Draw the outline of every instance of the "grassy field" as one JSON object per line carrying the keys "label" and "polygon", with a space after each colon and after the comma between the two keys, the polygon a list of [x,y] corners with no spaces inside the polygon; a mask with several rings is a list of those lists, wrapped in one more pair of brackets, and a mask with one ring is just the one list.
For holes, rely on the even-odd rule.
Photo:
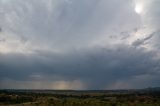
{"label": "grassy field", "polygon": [[160,106],[160,91],[148,90],[130,90],[104,91],[65,91],[45,90],[1,90],[0,93],[0,106]]}

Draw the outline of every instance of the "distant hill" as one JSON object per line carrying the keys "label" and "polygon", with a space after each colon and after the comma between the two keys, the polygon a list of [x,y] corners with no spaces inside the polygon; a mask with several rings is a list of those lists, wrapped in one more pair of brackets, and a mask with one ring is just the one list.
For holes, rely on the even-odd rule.
{"label": "distant hill", "polygon": [[145,90],[156,91],[160,91],[160,87],[148,87],[150,88],[146,88]]}

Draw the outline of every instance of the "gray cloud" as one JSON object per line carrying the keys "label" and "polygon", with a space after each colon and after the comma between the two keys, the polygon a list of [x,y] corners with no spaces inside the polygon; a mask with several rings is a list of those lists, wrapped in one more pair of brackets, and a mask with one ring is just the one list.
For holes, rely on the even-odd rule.
{"label": "gray cloud", "polygon": [[6,41],[0,41],[0,88],[19,88],[66,89],[101,89],[134,88],[141,88],[151,86],[159,86],[159,71],[160,67],[159,48],[159,14],[158,16],[159,11],[158,0],[152,0],[149,2],[140,1],[144,4],[144,11],[140,14],[135,13],[135,4],[140,2],[136,0],[113,0],[111,1],[103,0],[29,0],[25,1],[19,0],[0,0],[0,25],[3,29],[0,34],[0,37]]}
{"label": "gray cloud", "polygon": [[[10,0],[6,3],[1,3],[4,15],[2,18],[2,23],[5,28],[18,37],[22,36],[29,40],[30,45],[40,45],[57,49],[62,49],[62,50],[74,47],[86,47],[86,45],[91,45],[92,43],[97,42],[97,38],[109,37],[107,35],[113,32],[113,30],[117,30],[116,32],[124,30],[130,30],[138,26],[139,26],[139,18],[132,8],[131,6],[131,2],[124,0],[120,1],[114,0],[112,2],[103,0],[99,1],[100,0],[87,0],[89,1],[83,0],[79,1],[75,0],[71,0],[69,4],[66,0],[54,1],[55,2],[40,0],[39,2],[33,1],[27,0],[29,1],[22,1],[16,0],[12,1]],[[129,9],[131,11],[125,11]],[[118,27],[121,26],[121,29]],[[46,46],[46,42],[48,43]],[[126,20],[121,20],[124,19]]]}
{"label": "gray cloud", "polygon": [[139,39],[133,42],[132,45],[136,47],[142,45],[144,45],[145,42],[149,40],[155,35],[156,35],[157,32],[154,32],[149,35],[149,36],[142,39]]}

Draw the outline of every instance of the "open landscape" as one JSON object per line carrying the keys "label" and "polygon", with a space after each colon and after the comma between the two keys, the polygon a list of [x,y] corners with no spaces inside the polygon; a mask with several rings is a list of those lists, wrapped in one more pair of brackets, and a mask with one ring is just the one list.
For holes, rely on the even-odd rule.
{"label": "open landscape", "polygon": [[149,89],[129,90],[92,90],[84,91],[64,90],[1,90],[0,93],[0,106],[160,106],[160,92],[159,88],[147,88]]}
{"label": "open landscape", "polygon": [[160,0],[0,0],[0,106],[160,106]]}

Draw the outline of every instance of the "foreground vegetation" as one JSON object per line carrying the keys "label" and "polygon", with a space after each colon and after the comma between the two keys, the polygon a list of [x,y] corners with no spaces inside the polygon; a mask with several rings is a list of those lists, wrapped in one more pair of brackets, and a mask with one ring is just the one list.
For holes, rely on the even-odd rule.
{"label": "foreground vegetation", "polygon": [[0,106],[160,106],[160,93],[159,91],[147,90],[135,90],[115,91],[63,91],[35,90],[1,90],[0,93]]}

